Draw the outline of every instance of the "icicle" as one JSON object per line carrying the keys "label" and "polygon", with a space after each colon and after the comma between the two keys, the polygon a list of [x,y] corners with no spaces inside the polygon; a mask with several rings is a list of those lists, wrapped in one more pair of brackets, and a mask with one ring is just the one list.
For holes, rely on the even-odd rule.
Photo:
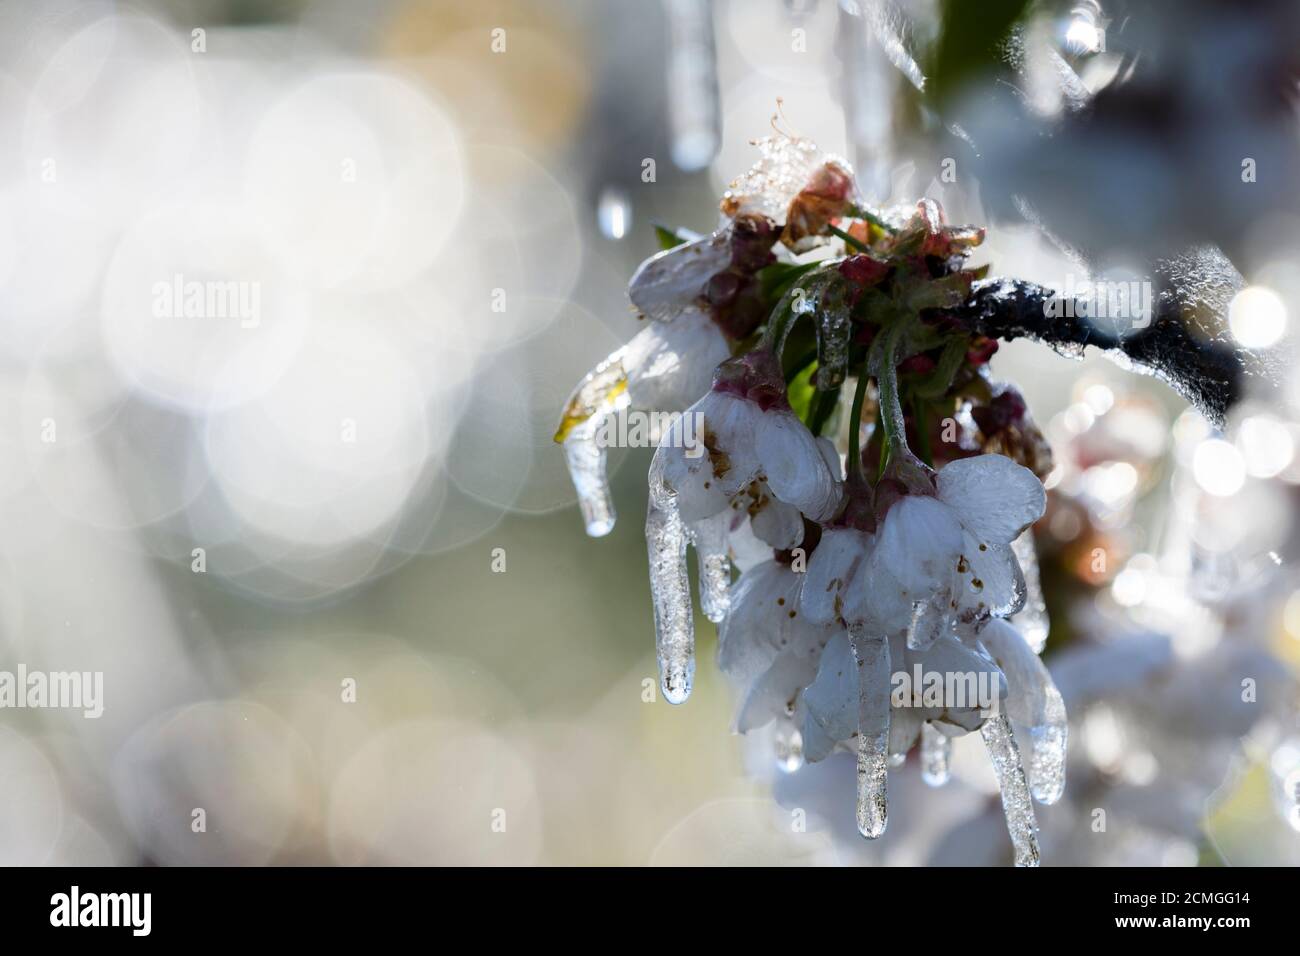
{"label": "icicle", "polygon": [[1011,623],[994,619],[986,625],[979,638],[1005,674],[1009,689],[1005,711],[1019,743],[1027,747],[1027,775],[1032,794],[1040,803],[1051,804],[1059,800],[1064,788],[1065,766],[1068,723],[1063,699],[1046,667]]}
{"label": "icicle", "polygon": [[1016,867],[1034,867],[1039,865],[1039,853],[1036,822],[1019,750],[1015,742],[1009,720],[1002,714],[986,720],[981,729],[999,784],[1004,812],[1014,849]]}
{"label": "icicle", "polygon": [[696,548],[699,579],[700,608],[711,622],[719,623],[725,618],[730,606],[731,567],[728,544],[727,529],[732,514],[727,510],[707,519],[697,522],[688,529],[689,541]]}
{"label": "icicle", "polygon": [[711,7],[707,0],[673,0],[667,6],[672,42],[668,68],[668,93],[672,159],[682,170],[693,171],[709,166],[720,146],[721,126],[715,43]]}
{"label": "icicle", "polygon": [[875,839],[884,833],[887,823],[887,781],[890,717],[890,679],[891,665],[888,641],[883,636],[869,636],[862,624],[852,624],[850,628],[850,639],[858,670],[858,727],[859,733],[857,805],[857,824],[860,834],[869,839]]}
{"label": "icicle", "polygon": [[944,786],[950,780],[950,769],[952,740],[927,722],[922,725],[921,748],[921,766],[922,778],[926,784],[932,787]]}
{"label": "icicle", "polygon": [[842,384],[846,376],[852,325],[850,318],[851,305],[848,300],[844,283],[832,279],[821,291],[816,315],[817,333],[817,353],[818,367],[815,374],[815,385],[818,390],[827,391]]}
{"label": "icicle", "polygon": [[1026,589],[1026,598],[1023,608],[1012,617],[1015,626],[1035,653],[1042,653],[1049,633],[1050,623],[1041,584],[1039,565],[1032,529],[1026,529],[1012,543],[1013,551],[1023,573]]}
{"label": "icicle", "polygon": [[562,443],[571,479],[578,496],[580,508],[588,536],[599,537],[608,534],[614,526],[616,517],[606,471],[607,452],[597,437],[606,420],[628,405],[627,378],[623,363],[626,348],[621,348],[609,356],[582,379],[568,399],[554,440]]}
{"label": "icicle", "polygon": [[683,703],[691,693],[695,665],[692,609],[686,559],[687,533],[678,513],[675,498],[657,493],[652,488],[646,522],[646,535],[655,623],[657,656],[662,690],[667,701],[673,704]]}
{"label": "icicle", "polygon": [[608,534],[615,525],[616,515],[607,475],[607,453],[605,447],[596,440],[595,434],[607,415],[598,415],[573,428],[562,443],[571,480],[578,496],[578,503],[587,534],[592,537],[600,537]]}
{"label": "icicle", "polygon": [[1057,803],[1064,791],[1068,724],[1063,698],[1053,683],[1049,683],[1044,692],[1046,697],[1044,722],[1030,728],[1031,753],[1028,777],[1034,799],[1046,805]]}
{"label": "icicle", "polygon": [[856,3],[842,1],[839,5],[839,33],[843,65],[841,97],[843,102],[847,137],[859,184],[874,201],[883,202],[891,197],[891,171],[894,148],[890,108],[898,82],[898,76]]}

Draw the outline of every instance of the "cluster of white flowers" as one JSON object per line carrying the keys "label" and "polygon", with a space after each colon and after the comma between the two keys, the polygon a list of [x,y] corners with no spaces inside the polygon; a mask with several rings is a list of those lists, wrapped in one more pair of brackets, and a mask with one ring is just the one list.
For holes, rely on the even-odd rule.
{"label": "cluster of white flowers", "polygon": [[[650,325],[585,378],[569,403],[560,429],[589,534],[607,534],[614,520],[602,454],[592,437],[602,418],[624,407],[686,411],[701,428],[702,450],[683,440],[681,419],[662,437],[650,469],[646,530],[662,689],[670,703],[688,698],[694,675],[694,618],[687,568],[687,545],[697,549],[700,608],[720,629],[719,662],[740,695],[736,728],[743,733],[778,721],[785,746],[813,762],[845,746],[858,752],[858,829],[872,839],[886,830],[886,772],[920,740],[927,781],[944,783],[952,737],[980,730],[998,777],[1018,865],[1036,865],[1039,856],[1031,797],[1049,804],[1062,794],[1067,720],[1060,696],[1030,643],[1006,620],[1026,604],[1026,582],[1012,543],[1044,513],[1045,491],[1033,472],[1003,455],[958,453],[935,471],[909,450],[896,368],[921,325],[919,310],[946,302],[970,275],[959,272],[960,250],[979,241],[979,231],[947,227],[929,200],[892,227],[861,210],[848,166],[800,140],[777,136],[761,143],[763,158],[726,194],[723,225],[708,237],[674,247],[645,262],[632,279],[629,298]],[[849,421],[847,457],[792,410],[782,352],[791,329],[805,313],[815,317],[818,359],[844,362],[851,353],[849,307],[866,289],[891,304],[857,342],[861,362]],[[823,286],[842,283],[834,322],[787,298],[756,322],[742,300],[761,269],[777,261],[795,268],[816,261]],[[897,694],[895,669],[936,674],[992,689],[982,699]],[[860,438],[864,431],[878,438],[876,481],[865,478]],[[868,380],[876,382],[880,417],[875,428],[861,418]],[[932,351],[962,359],[965,347],[935,338]],[[815,379],[838,401],[840,373]],[[832,224],[861,219],[857,239]],[[871,224],[888,236],[873,246]],[[827,260],[825,245],[846,243]]]}

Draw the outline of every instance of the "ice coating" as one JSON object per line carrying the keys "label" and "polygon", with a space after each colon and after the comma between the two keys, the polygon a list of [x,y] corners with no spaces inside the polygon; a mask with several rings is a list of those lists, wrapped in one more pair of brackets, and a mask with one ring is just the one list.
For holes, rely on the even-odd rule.
{"label": "ice coating", "polygon": [[850,319],[851,305],[845,283],[833,279],[821,289],[819,305],[815,316],[817,324],[817,354],[818,366],[815,376],[815,385],[819,390],[826,391],[842,384],[846,377],[852,326]]}
{"label": "ice coating", "polygon": [[950,621],[942,606],[942,601],[936,600],[914,601],[911,619],[908,625],[906,636],[907,648],[914,650],[923,650],[931,646],[944,632]]}
{"label": "ice coating", "polygon": [[729,224],[709,235],[661,252],[644,261],[633,275],[628,288],[629,297],[636,309],[654,321],[669,322],[703,295],[711,278],[728,267],[732,259],[731,239],[733,227]]}
{"label": "ice coating", "polygon": [[586,533],[592,537],[601,537],[611,533],[616,521],[616,513],[608,480],[606,463],[607,455],[606,449],[596,441],[595,434],[605,416],[600,414],[573,428],[563,442],[563,448],[570,477],[575,490]]}
{"label": "ice coating", "polygon": [[627,378],[623,362],[625,349],[619,349],[604,360],[580,382],[568,400],[555,436],[562,444],[569,473],[575,490],[587,535],[597,538],[606,535],[614,528],[616,516],[609,485],[606,466],[607,452],[598,442],[596,436],[605,420],[628,405]]}
{"label": "ice coating", "polygon": [[776,721],[773,740],[775,758],[779,770],[786,773],[796,773],[804,764],[802,735],[792,721]]}
{"label": "ice coating", "polygon": [[1006,675],[1009,691],[1005,710],[1019,741],[1028,747],[1027,774],[1032,794],[1041,803],[1050,804],[1059,800],[1064,788],[1068,724],[1063,700],[1045,666],[1014,627],[1005,621],[993,620],[981,632],[980,639]]}
{"label": "ice coating", "polygon": [[1050,628],[1050,622],[1042,589],[1036,548],[1032,529],[1026,529],[1012,543],[1012,548],[1023,575],[1025,586],[1025,599],[1023,607],[1012,618],[1017,629],[1035,653],[1041,653],[1046,643]]}
{"label": "ice coating", "polygon": [[760,152],[760,159],[745,173],[731,182],[723,197],[722,211],[733,218],[742,213],[759,213],[778,223],[784,222],[790,204],[803,188],[823,157],[820,148],[810,140],[777,134],[753,141]]}
{"label": "ice coating", "polygon": [[921,771],[923,780],[928,786],[937,787],[945,785],[949,781],[952,746],[952,740],[928,722],[922,726],[921,739]]}
{"label": "ice coating", "polygon": [[718,624],[725,618],[730,605],[731,565],[727,531],[731,518],[730,511],[723,511],[716,515],[694,523],[688,530],[688,536],[697,553],[700,604],[703,612],[710,621]]}
{"label": "ice coating", "polygon": [[692,608],[686,559],[687,533],[678,513],[675,500],[671,495],[656,494],[651,491],[645,528],[656,633],[656,648],[662,690],[666,700],[674,705],[684,702],[691,692],[695,665]]}
{"label": "ice coating", "polygon": [[884,833],[887,825],[887,782],[890,718],[890,653],[888,641],[882,636],[868,634],[863,626],[855,624],[849,628],[851,646],[858,671],[858,690],[857,824],[860,834],[869,839],[876,839]]}
{"label": "ice coating", "polygon": [[1037,826],[1025,774],[1009,720],[1005,715],[997,715],[984,722],[981,730],[999,785],[1004,813],[1014,850],[1015,865],[1019,867],[1035,867],[1039,865],[1040,854],[1037,839]]}
{"label": "ice coating", "polygon": [[1063,700],[1055,687],[1050,687],[1049,694],[1050,719],[1041,725],[1031,728],[1031,762],[1028,774],[1034,799],[1046,805],[1057,803],[1064,791],[1068,725]]}

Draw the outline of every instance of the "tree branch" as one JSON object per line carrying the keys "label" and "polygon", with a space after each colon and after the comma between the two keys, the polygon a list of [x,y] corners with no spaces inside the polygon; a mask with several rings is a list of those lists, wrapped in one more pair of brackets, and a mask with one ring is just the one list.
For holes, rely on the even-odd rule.
{"label": "tree branch", "polygon": [[1274,372],[1262,358],[1237,347],[1223,333],[1195,334],[1205,329],[1204,317],[1169,287],[1153,295],[1151,324],[1136,329],[1130,321],[1121,329],[1110,320],[1081,318],[1078,309],[1057,309],[1052,315],[1048,305],[1057,293],[1040,285],[1013,279],[994,278],[976,283],[970,299],[956,313],[973,332],[1008,341],[1023,337],[1039,340],[1065,353],[1081,355],[1083,348],[1091,345],[1125,358],[1140,371],[1160,377],[1218,427],[1224,424],[1229,409],[1243,397],[1247,376],[1257,375],[1264,386],[1277,382]]}

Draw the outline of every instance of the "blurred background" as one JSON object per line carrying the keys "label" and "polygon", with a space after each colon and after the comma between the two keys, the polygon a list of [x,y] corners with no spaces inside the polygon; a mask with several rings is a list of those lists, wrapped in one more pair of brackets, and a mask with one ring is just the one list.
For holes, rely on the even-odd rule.
{"label": "blurred background", "polygon": [[[877,845],[855,835],[851,756],[800,769],[729,731],[733,701],[711,662],[714,630],[700,619],[701,665],[689,705],[658,700],[642,521],[648,449],[613,453],[619,525],[607,539],[586,539],[553,428],[573,384],[638,329],[624,294],[628,275],[656,246],[653,223],[709,231],[723,187],[757,158],[749,142],[778,126],[853,160],[869,202],[939,198],[951,219],[990,226],[980,257],[1000,273],[1062,287],[1090,275],[1141,275],[1170,260],[1183,292],[1222,320],[1205,334],[1287,356],[1300,299],[1294,3],[886,3],[821,0],[630,0],[5,2],[0,18],[0,670],[103,672],[103,716],[59,709],[0,709],[0,862],[7,864],[1005,864],[1011,859],[994,780],[975,741],[958,740],[951,786],[929,791],[912,761],[890,778],[898,809]],[[1299,591],[1290,565],[1300,470],[1297,387],[1289,361],[1217,431],[1156,378],[1018,341],[993,357],[993,375],[1018,383],[1053,446],[1052,506],[1037,532],[1051,632],[1046,657],[1073,717],[1066,800],[1039,811],[1045,864],[1300,863]]]}

